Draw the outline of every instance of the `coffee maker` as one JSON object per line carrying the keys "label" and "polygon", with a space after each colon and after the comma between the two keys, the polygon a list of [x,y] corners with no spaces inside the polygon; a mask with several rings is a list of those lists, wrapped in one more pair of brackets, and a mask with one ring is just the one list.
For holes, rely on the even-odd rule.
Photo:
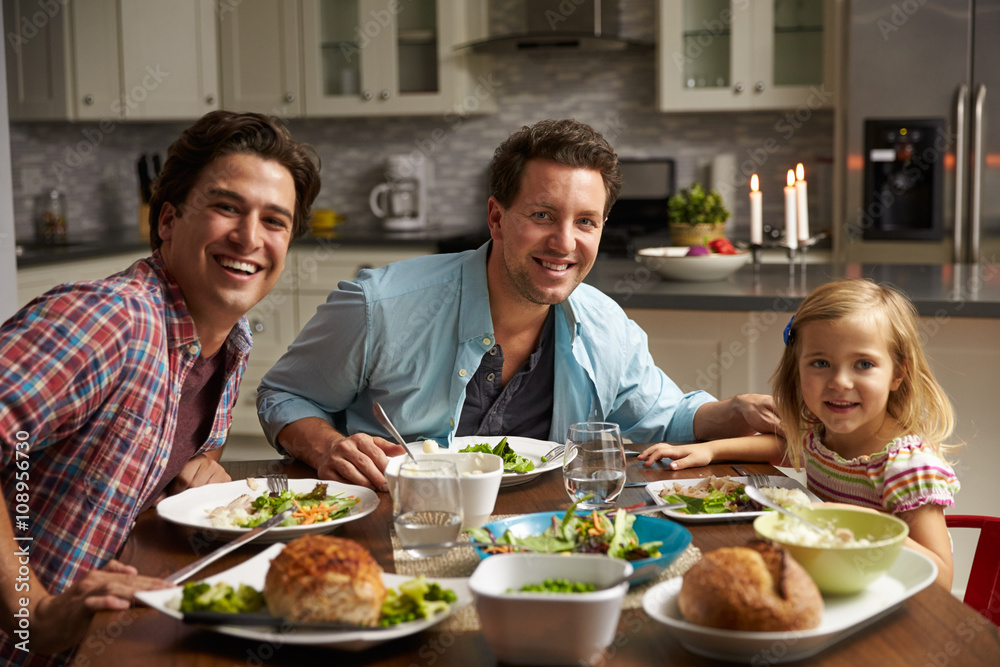
{"label": "coffee maker", "polygon": [[383,228],[388,231],[417,231],[425,229],[427,225],[427,167],[425,157],[419,153],[396,155],[387,157],[385,174],[386,182],[376,185],[370,193],[369,203],[372,213],[382,220]]}

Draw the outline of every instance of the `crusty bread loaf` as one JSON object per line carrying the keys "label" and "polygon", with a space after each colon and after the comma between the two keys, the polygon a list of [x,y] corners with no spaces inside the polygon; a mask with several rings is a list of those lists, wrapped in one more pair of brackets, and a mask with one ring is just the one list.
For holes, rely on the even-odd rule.
{"label": "crusty bread loaf", "polygon": [[382,579],[382,570],[368,550],[352,540],[320,535],[308,535],[291,541],[272,561],[265,580],[264,594],[270,614],[298,621],[335,621],[362,626],[377,626],[386,592]]}
{"label": "crusty bread loaf", "polygon": [[753,540],[744,547],[721,548],[708,553],[685,574],[678,600],[681,613],[690,622],[711,627],[734,630],[769,631],[803,630],[817,627],[822,619],[823,601],[819,590],[807,572],[779,545],[766,540]]}

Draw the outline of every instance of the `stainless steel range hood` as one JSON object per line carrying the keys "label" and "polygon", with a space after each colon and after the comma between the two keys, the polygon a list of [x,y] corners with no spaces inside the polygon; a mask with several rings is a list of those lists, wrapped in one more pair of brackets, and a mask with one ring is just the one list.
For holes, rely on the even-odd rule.
{"label": "stainless steel range hood", "polygon": [[593,51],[614,51],[652,49],[654,44],[624,38],[619,35],[619,0],[524,0],[524,32],[493,36],[489,38],[461,45],[455,48],[494,53],[515,52],[588,50]]}

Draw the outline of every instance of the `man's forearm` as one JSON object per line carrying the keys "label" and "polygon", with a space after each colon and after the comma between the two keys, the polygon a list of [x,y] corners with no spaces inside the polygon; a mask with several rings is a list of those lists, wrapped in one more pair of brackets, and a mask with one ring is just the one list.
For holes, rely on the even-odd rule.
{"label": "man's forearm", "polygon": [[279,444],[292,456],[314,468],[318,469],[329,455],[329,446],[346,437],[326,421],[316,417],[308,417],[293,422],[285,426],[278,435],[277,439]]}

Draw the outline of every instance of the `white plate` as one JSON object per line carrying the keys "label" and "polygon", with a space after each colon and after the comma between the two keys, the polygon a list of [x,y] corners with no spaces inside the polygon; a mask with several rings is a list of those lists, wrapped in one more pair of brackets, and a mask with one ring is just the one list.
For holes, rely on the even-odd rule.
{"label": "white plate", "polygon": [[[675,510],[663,510],[663,513],[673,519],[684,522],[703,523],[751,520],[764,513],[763,511],[735,512],[716,514],[688,514],[679,512]],[[690,478],[688,479],[675,479],[652,482],[645,487],[647,492],[658,505],[665,505],[670,504],[660,496],[660,492],[666,487],[672,487],[675,483],[685,487],[693,486],[701,482],[704,478]],[[809,491],[796,480],[786,476],[769,476],[767,486],[802,490],[813,502],[823,502],[820,498]],[[739,476],[729,476],[734,481],[746,484],[748,478]]]}
{"label": "white plate", "polygon": [[652,587],[643,595],[643,608],[649,616],[664,624],[685,648],[694,653],[711,658],[753,664],[769,664],[803,659],[816,654],[893,611],[900,603],[931,584],[937,576],[937,568],[929,558],[905,547],[890,570],[858,594],[842,596],[824,596],[824,612],[820,625],[812,630],[779,632],[759,632],[724,630],[697,625],[684,620],[676,603],[683,577],[676,577]]}
{"label": "white plate", "polygon": [[[159,516],[173,523],[198,529],[212,538],[233,539],[249,532],[250,528],[225,528],[213,527],[207,513],[220,506],[225,506],[240,496],[246,494],[255,498],[267,492],[267,479],[257,478],[258,490],[252,490],[245,480],[216,484],[210,484],[185,490],[179,494],[166,498],[156,506]],[[359,498],[360,502],[352,508],[349,514],[336,520],[307,525],[272,528],[256,540],[262,543],[282,541],[308,534],[320,534],[330,532],[338,525],[359,519],[375,510],[379,503],[379,498],[375,492],[363,487],[335,482],[312,479],[289,479],[289,489],[296,493],[307,493],[312,491],[317,483],[327,484],[327,495],[342,492]]]}
{"label": "white plate", "polygon": [[[545,463],[541,463],[541,458],[560,443],[515,436],[507,436],[507,441],[510,446],[517,454],[530,460],[536,466],[532,471],[525,473],[518,473],[506,472],[501,476],[501,487],[523,484],[550,470],[561,469],[562,465],[562,455]],[[470,445],[487,444],[492,448],[499,443],[503,436],[463,436],[454,438],[448,451],[458,451]]]}
{"label": "white plate", "polygon": [[[287,644],[334,647],[352,651],[361,650],[397,638],[414,634],[439,623],[460,608],[473,602],[467,578],[430,578],[444,588],[453,590],[457,598],[447,613],[438,614],[431,618],[405,623],[383,629],[318,630],[295,628],[282,631],[278,629],[244,626],[204,626],[209,630],[223,634],[279,646]],[[237,566],[204,580],[209,583],[224,582],[234,586],[243,583],[262,591],[271,560],[284,548],[285,544],[274,544],[266,550]],[[138,599],[161,612],[182,621],[182,614],[172,607],[179,606],[180,588],[135,593]],[[386,588],[398,588],[399,584],[414,577],[384,573],[382,577]]]}

